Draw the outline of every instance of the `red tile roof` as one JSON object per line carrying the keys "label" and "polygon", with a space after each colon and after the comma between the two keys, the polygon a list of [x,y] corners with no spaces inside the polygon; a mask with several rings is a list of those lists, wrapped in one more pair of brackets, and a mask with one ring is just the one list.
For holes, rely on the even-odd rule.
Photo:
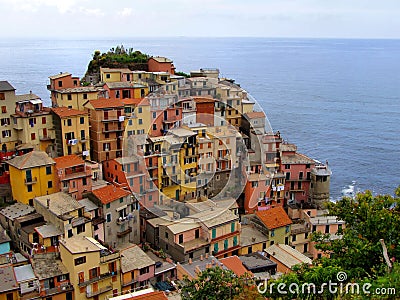
{"label": "red tile roof", "polygon": [[168,298],[163,291],[155,291],[153,292],[152,292],[136,296],[133,296],[129,298],[125,298],[125,300],[168,300]]}
{"label": "red tile roof", "polygon": [[220,259],[218,260],[229,269],[235,273],[238,277],[245,275],[247,272],[248,276],[253,277],[253,273],[245,268],[245,267],[239,257],[235,255],[236,256],[232,256],[225,258]]}
{"label": "red tile roof", "polygon": [[87,112],[74,109],[65,107],[59,107],[55,108],[50,109],[61,118],[67,117],[81,115],[85,115],[89,114]]}
{"label": "red tile roof", "polygon": [[137,105],[142,101],[144,100],[140,98],[129,99],[131,98],[125,98],[127,99],[122,99],[123,104],[126,105]]}
{"label": "red tile roof", "polygon": [[252,119],[255,118],[265,118],[266,116],[264,112],[259,112],[253,111],[255,112],[250,112],[245,114],[245,116],[248,116],[246,117]]}
{"label": "red tile roof", "polygon": [[94,190],[93,193],[103,204],[106,204],[123,197],[130,195],[131,193],[121,188],[117,187],[113,185],[108,185],[104,187],[99,189]]}
{"label": "red tile roof", "polygon": [[96,109],[109,108],[119,107],[121,107],[125,104],[119,99],[113,98],[105,99],[107,98],[98,98],[100,99],[90,100],[89,99],[89,103]]}
{"label": "red tile roof", "polygon": [[261,220],[268,229],[274,229],[278,228],[292,224],[292,222],[282,207],[278,206],[280,207],[276,207],[266,210],[262,211],[258,211],[256,212],[256,216]]}
{"label": "red tile roof", "polygon": [[84,160],[80,157],[74,154],[71,155],[54,158],[54,160],[56,163],[56,168],[61,169],[84,164]]}

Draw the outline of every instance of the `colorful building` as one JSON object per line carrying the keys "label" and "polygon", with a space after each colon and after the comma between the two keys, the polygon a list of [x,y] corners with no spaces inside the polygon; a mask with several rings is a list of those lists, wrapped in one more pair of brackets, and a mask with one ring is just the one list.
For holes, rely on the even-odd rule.
{"label": "colorful building", "polygon": [[103,98],[96,100],[92,100],[85,103],[84,106],[89,111],[90,119],[90,127],[91,157],[96,161],[101,162],[118,157],[122,157],[122,151],[124,131],[125,130],[124,123],[125,119],[124,112],[124,103],[119,99],[112,98],[108,99]]}
{"label": "colorful building", "polygon": [[173,64],[172,60],[169,59],[165,57],[156,56],[154,57],[149,58],[147,63],[148,65],[148,71],[151,72],[167,72],[171,74],[175,74],[175,67]]}
{"label": "colorful building", "polygon": [[32,269],[39,282],[39,293],[40,299],[64,300],[67,299],[71,300],[74,299],[74,287],[71,285],[69,272],[63,264],[57,253],[42,253],[38,254],[31,258]]}
{"label": "colorful building", "polygon": [[145,97],[145,99],[123,99],[124,106],[125,118],[125,130],[128,137],[132,135],[148,134],[151,133],[154,126],[152,123],[151,113],[150,111],[151,109],[149,101]]}
{"label": "colorful building", "polygon": [[60,74],[49,77],[50,83],[47,87],[51,93],[52,107],[64,107],[71,108],[79,110],[84,110],[83,104],[89,100],[97,99],[100,96],[104,96],[104,90],[101,88],[90,86],[81,86],[80,81],[78,77],[74,77],[69,73],[60,73]]}
{"label": "colorful building", "polygon": [[122,81],[118,82],[106,82],[103,86],[104,91],[105,89],[106,94],[106,98],[125,99],[137,99],[144,98],[148,93],[148,87],[144,85],[131,82]]}
{"label": "colorful building", "polygon": [[70,238],[74,236],[85,236],[92,237],[93,235],[91,220],[90,214],[84,212],[84,206],[70,195],[63,192],[59,192],[53,194],[34,198],[34,206],[37,212],[41,214],[48,223],[54,225],[63,234],[64,238]]}
{"label": "colorful building", "polygon": [[92,191],[92,174],[91,167],[85,163],[85,161],[78,156],[74,154],[72,155],[63,156],[53,159],[56,162],[55,166],[57,177],[56,185],[58,190],[69,193],[72,197],[78,200],[82,199],[84,194],[88,193]]}
{"label": "colorful building", "polygon": [[44,107],[41,99],[37,95],[30,93],[31,94],[20,95],[16,95],[15,112],[12,116],[13,123],[12,127],[15,131],[19,143],[32,145],[33,149],[47,152],[47,153],[53,157],[55,156],[54,145],[55,133],[53,127],[53,121],[50,108]]}
{"label": "colorful building", "polygon": [[263,233],[267,236],[269,241],[269,245],[278,244],[283,244],[288,245],[291,232],[291,228],[292,220],[288,216],[282,207],[278,206],[267,210],[259,211],[255,212],[255,216],[254,223],[259,226]]}
{"label": "colorful building", "polygon": [[56,180],[55,167],[54,169],[55,161],[42,151],[33,151],[31,152],[7,161],[9,165],[10,176],[13,199],[19,202],[26,204],[33,205],[33,199],[39,196],[48,195],[57,192],[57,188],[55,184]]}
{"label": "colorful building", "polygon": [[14,114],[15,108],[15,104],[17,100],[15,93],[15,88],[11,84],[6,81],[0,81],[0,104],[1,108],[0,117],[2,127],[1,131],[0,140],[2,152],[10,152],[10,155],[14,154],[12,152],[18,144],[18,139],[14,130],[12,130],[11,121],[11,115]]}
{"label": "colorful building", "polygon": [[129,243],[137,243],[140,241],[139,208],[138,202],[134,197],[131,192],[113,185],[109,185],[95,190],[90,198],[100,209],[102,217],[106,220],[104,224],[104,241],[114,248]]}
{"label": "colorful building", "polygon": [[70,281],[73,286],[75,291],[74,296],[75,300],[85,300],[89,299],[93,300],[97,299],[104,300],[111,295],[117,295],[121,292],[120,273],[120,253],[109,250],[93,238],[81,236],[74,236],[74,237],[60,241],[60,257],[67,270],[70,275]]}
{"label": "colorful building", "polygon": [[155,266],[156,262],[147,255],[138,245],[132,245],[128,247],[120,250],[121,258],[121,277],[122,293],[131,291],[135,291],[136,289],[145,287],[150,285],[150,280],[154,278],[155,274]]}
{"label": "colorful building", "polygon": [[19,299],[19,292],[18,294],[19,289],[14,272],[14,269],[12,265],[3,265],[5,266],[0,266],[0,300],[15,300]]}
{"label": "colorful building", "polygon": [[89,126],[89,118],[87,112],[71,108],[61,107],[55,107],[57,108],[52,108],[53,122],[55,130],[55,144],[57,156],[63,156],[75,154],[80,156],[84,159],[90,159],[90,151]]}

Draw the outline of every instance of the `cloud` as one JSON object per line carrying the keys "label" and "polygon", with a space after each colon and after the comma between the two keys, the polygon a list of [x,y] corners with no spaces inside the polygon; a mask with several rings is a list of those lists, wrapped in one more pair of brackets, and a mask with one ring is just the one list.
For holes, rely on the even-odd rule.
{"label": "cloud", "polygon": [[84,14],[86,15],[100,17],[105,16],[105,12],[98,8],[91,9],[83,7],[79,7],[79,12]]}
{"label": "cloud", "polygon": [[119,12],[118,13],[119,15],[125,17],[131,16],[133,11],[132,8],[124,8]]}

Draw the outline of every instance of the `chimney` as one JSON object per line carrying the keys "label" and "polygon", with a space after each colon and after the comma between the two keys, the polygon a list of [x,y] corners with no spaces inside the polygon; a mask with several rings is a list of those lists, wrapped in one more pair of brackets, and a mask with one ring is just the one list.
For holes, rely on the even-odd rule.
{"label": "chimney", "polygon": [[47,198],[47,209],[49,209],[50,203],[50,198]]}
{"label": "chimney", "polygon": [[190,266],[192,263],[192,259],[190,257],[188,262]]}
{"label": "chimney", "polygon": [[203,255],[200,256],[200,261],[203,261]]}

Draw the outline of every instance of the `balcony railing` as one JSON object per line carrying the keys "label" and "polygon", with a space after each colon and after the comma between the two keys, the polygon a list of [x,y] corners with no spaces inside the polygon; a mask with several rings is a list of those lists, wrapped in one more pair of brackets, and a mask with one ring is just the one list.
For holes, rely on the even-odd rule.
{"label": "balcony railing", "polygon": [[29,185],[33,184],[37,182],[37,177],[33,177],[31,178],[26,178],[24,179],[24,183],[27,185]]}
{"label": "balcony railing", "polygon": [[109,278],[118,274],[118,272],[116,271],[112,272],[108,272],[103,274],[100,274],[100,276],[97,276],[82,282],[78,284],[79,287],[83,287],[87,286],[92,283],[103,280]]}
{"label": "balcony railing", "polygon": [[117,237],[121,237],[125,235],[130,233],[131,231],[132,233],[132,228],[131,226],[127,226],[129,227],[125,230],[121,231],[117,231]]}
{"label": "balcony railing", "polygon": [[86,297],[89,298],[96,296],[109,291],[112,290],[112,286],[110,285],[99,289],[96,291],[89,291],[91,292],[87,291],[86,293]]}
{"label": "balcony railing", "polygon": [[65,285],[64,285],[52,288],[46,289],[42,289],[40,293],[41,295],[45,296],[49,296],[54,295],[60,293],[65,293],[71,291],[75,290],[74,289],[73,285],[69,284]]}

